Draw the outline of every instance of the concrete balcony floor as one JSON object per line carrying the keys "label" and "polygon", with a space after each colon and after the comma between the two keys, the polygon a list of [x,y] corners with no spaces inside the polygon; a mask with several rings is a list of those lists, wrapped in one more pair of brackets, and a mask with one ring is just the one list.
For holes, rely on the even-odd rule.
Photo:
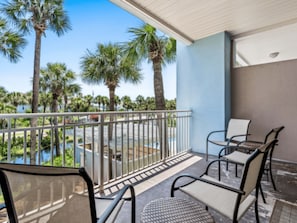
{"label": "concrete balcony floor", "polygon": [[[136,222],[140,222],[141,213],[145,205],[151,201],[163,197],[170,197],[170,187],[173,180],[178,174],[186,173],[198,176],[203,173],[208,163],[201,154],[188,153],[176,159],[171,160],[165,164],[156,166],[150,170],[128,178],[122,183],[131,183],[135,184],[136,198]],[[297,204],[297,164],[291,164],[273,161],[273,174],[277,189],[277,191],[274,190],[272,185],[268,176],[264,175],[261,184],[262,185],[266,200],[266,205],[259,194],[259,208],[260,222],[264,223],[269,222],[276,199],[279,199],[295,203]],[[117,219],[117,222],[124,223],[130,222],[130,204],[125,203]],[[234,165],[230,165],[229,172],[222,168],[224,173],[223,181],[234,183],[239,180],[235,176]],[[240,221],[242,223],[255,222],[254,206],[252,206]],[[215,222],[220,222],[227,223],[232,221],[212,210],[209,209],[210,214],[214,217]],[[115,185],[106,189],[106,194],[116,191],[119,185]],[[188,199],[193,199],[179,192],[176,196]],[[213,173],[217,176],[217,166],[210,170]],[[209,161],[216,158],[217,157],[211,157]]]}

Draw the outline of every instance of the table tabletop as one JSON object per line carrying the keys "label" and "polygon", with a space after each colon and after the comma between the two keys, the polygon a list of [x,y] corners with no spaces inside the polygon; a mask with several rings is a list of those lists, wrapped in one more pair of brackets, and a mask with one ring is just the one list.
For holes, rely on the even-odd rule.
{"label": "table tabletop", "polygon": [[214,223],[213,217],[202,207],[198,204],[191,201],[175,197],[169,197],[167,198],[162,198],[152,201],[145,206],[141,215],[141,222],[144,223],[176,223],[186,222],[189,223],[195,223],[199,222],[204,223]]}

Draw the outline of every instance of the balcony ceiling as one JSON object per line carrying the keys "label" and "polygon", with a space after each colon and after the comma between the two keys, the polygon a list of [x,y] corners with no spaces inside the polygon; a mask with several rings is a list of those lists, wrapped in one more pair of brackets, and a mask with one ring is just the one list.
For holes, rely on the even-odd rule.
{"label": "balcony ceiling", "polygon": [[[293,0],[210,0],[113,0],[109,0],[116,4],[167,34],[189,45],[196,40],[221,32],[227,31],[231,34],[232,38],[238,41],[238,50],[247,48],[246,52],[240,52],[240,55],[250,64],[254,64],[256,49],[258,54],[257,59],[266,62],[264,57],[271,61],[269,54],[273,52],[279,52],[279,58],[291,59],[293,54],[293,58],[297,58],[297,46],[292,46],[292,42],[287,43],[289,39],[297,40],[297,1]],[[250,49],[251,43],[254,50]],[[291,52],[295,51],[296,55]],[[277,29],[279,31],[276,36]]]}

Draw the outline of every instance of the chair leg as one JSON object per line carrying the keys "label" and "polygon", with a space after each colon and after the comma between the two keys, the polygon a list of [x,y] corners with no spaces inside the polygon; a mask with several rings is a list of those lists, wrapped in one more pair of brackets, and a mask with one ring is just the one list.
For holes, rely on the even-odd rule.
{"label": "chair leg", "polygon": [[256,222],[259,223],[260,222],[259,219],[258,206],[258,201],[256,198],[255,205],[255,212]]}
{"label": "chair leg", "polygon": [[271,165],[271,161],[270,159],[269,166],[269,171],[270,177],[274,190],[277,191],[277,189],[273,178]]}
{"label": "chair leg", "polygon": [[221,163],[219,159],[218,164],[218,179],[220,182],[221,178]]}
{"label": "chair leg", "polygon": [[261,185],[261,183],[259,187],[261,195],[264,203],[266,204],[266,202],[263,190]]}
{"label": "chair leg", "polygon": [[235,164],[235,176],[238,177],[238,166],[239,165]]}
{"label": "chair leg", "polygon": [[206,161],[208,161],[208,140],[206,140]]}

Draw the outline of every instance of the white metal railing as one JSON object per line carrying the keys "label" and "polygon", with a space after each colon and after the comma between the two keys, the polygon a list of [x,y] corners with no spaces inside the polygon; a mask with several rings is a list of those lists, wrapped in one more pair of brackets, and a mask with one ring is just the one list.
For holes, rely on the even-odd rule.
{"label": "white metal railing", "polygon": [[[49,165],[68,166],[75,167],[84,166],[87,170],[93,180],[102,189],[105,184],[151,166],[159,162],[166,162],[167,159],[186,151],[190,150],[189,138],[190,136],[190,125],[191,111],[177,110],[169,111],[114,112],[62,113],[14,114],[0,114],[0,154],[1,162],[22,163],[42,165]],[[31,135],[35,136],[36,142],[35,151],[32,151],[32,139]],[[35,127],[30,127],[30,122],[33,118],[38,121]],[[56,153],[60,153],[59,157]]]}

